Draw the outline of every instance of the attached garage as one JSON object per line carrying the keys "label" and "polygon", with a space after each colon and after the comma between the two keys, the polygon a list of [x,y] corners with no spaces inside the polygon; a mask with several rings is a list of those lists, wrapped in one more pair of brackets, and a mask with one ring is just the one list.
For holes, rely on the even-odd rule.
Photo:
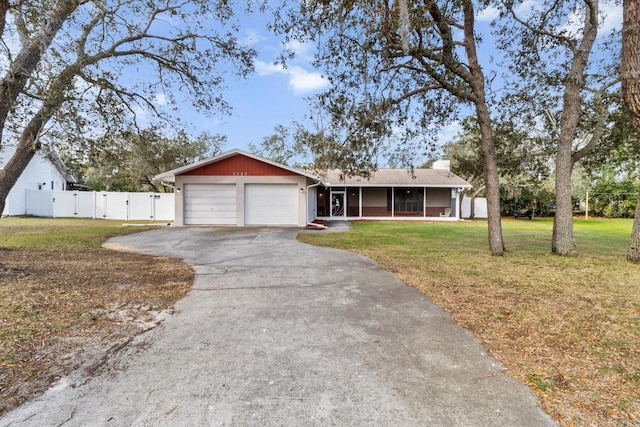
{"label": "attached garage", "polygon": [[307,205],[309,190],[321,183],[318,178],[306,171],[299,170],[238,150],[232,151],[166,172],[154,178],[175,189],[175,225],[223,225],[246,226],[286,226],[303,227],[309,222]]}
{"label": "attached garage", "polygon": [[236,206],[236,186],[232,184],[192,184],[184,184],[184,225],[236,225],[237,221]]}
{"label": "attached garage", "polygon": [[299,219],[299,192],[297,184],[245,184],[245,225],[269,225],[294,226],[298,225]]}

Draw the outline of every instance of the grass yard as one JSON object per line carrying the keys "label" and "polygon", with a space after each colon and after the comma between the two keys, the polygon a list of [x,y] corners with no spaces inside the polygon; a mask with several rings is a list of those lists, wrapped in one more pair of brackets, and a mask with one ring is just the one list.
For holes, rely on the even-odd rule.
{"label": "grass yard", "polygon": [[98,353],[128,340],[156,323],[191,286],[194,274],[192,268],[175,259],[153,257],[104,249],[100,246],[108,237],[142,231],[144,227],[122,227],[122,221],[72,219],[2,218],[0,222],[0,414],[47,388],[50,384]]}
{"label": "grass yard", "polygon": [[575,220],[575,233],[580,253],[578,257],[561,257],[550,254],[552,219],[518,220],[504,218],[503,231],[508,253],[501,258],[489,255],[486,222],[478,221],[459,223],[373,222],[354,222],[351,232],[302,234],[299,238],[303,242],[345,249],[371,257],[411,286],[417,288],[450,313],[456,322],[475,333],[493,355],[507,367],[507,374],[528,384],[540,398],[542,407],[564,426],[613,426],[640,425],[640,267],[624,260],[632,225],[632,220]]}

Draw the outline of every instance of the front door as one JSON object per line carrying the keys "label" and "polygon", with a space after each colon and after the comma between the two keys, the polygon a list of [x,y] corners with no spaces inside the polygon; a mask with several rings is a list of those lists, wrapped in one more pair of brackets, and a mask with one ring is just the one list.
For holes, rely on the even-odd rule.
{"label": "front door", "polygon": [[344,191],[331,191],[331,217],[336,218],[346,218],[345,193]]}

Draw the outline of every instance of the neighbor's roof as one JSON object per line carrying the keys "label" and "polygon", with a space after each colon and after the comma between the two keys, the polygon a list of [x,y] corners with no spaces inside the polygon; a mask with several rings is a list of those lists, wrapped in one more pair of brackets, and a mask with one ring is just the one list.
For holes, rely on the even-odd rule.
{"label": "neighbor's roof", "polygon": [[342,185],[347,186],[418,186],[441,187],[460,187],[469,188],[473,186],[447,169],[379,169],[371,174],[370,178],[358,177],[341,177],[341,171],[333,169],[321,175],[323,182],[333,187]]}
{"label": "neighbor's roof", "polygon": [[44,155],[65,178],[68,183],[77,183],[77,180],[74,175],[71,174],[66,166],[56,151],[50,150],[46,152],[45,151]]}
{"label": "neighbor's roof", "polygon": [[216,156],[178,168],[172,170],[155,176],[154,180],[159,180],[167,182],[175,182],[175,176],[228,158],[238,155],[242,155],[271,165],[320,182],[320,178],[306,171],[299,170],[261,157],[254,154],[248,153],[238,149],[235,149]]}
{"label": "neighbor's roof", "polygon": [[[44,149],[35,154],[40,154],[50,162],[58,171],[65,180],[69,183],[77,183],[77,179],[71,174],[66,166],[57,153],[57,152],[52,149]],[[17,146],[15,145],[3,145],[0,149],[0,170],[2,170],[16,152]]]}

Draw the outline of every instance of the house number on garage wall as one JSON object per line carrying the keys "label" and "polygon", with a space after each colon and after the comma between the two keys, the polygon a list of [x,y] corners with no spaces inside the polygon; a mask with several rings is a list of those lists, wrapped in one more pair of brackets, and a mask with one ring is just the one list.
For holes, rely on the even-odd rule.
{"label": "house number on garage wall", "polygon": [[248,175],[247,172],[233,172],[232,175],[235,176],[246,176]]}

